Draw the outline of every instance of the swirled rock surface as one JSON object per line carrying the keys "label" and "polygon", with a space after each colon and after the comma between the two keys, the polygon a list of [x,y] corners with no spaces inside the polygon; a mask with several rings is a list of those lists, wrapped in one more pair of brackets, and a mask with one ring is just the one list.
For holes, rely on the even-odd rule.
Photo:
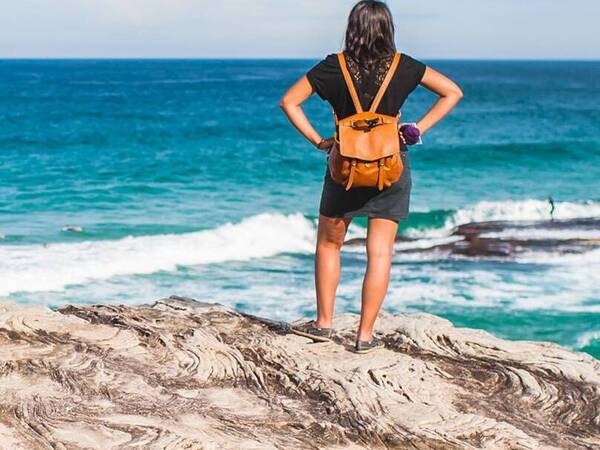
{"label": "swirled rock surface", "polygon": [[314,344],[302,337],[289,334],[289,325],[245,315],[222,306],[173,297],[145,306],[94,305],[61,307],[57,312],[46,308],[0,304],[0,449],[148,448],[181,449],[321,449],[325,448],[496,449],[600,449],[600,363],[590,356],[547,343],[502,340],[482,331],[454,327],[449,321],[427,314],[382,314],[378,326],[387,348],[362,356],[351,352],[357,315],[337,315],[335,342]]}

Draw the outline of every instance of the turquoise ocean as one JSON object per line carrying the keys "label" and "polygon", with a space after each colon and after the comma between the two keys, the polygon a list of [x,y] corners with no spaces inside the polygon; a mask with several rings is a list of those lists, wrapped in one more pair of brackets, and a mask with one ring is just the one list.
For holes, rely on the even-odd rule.
{"label": "turquoise ocean", "polygon": [[[305,60],[0,60],[0,298],[6,301],[55,307],[65,303],[145,303],[173,294],[220,303],[261,316],[285,320],[312,316],[314,309],[312,261],[319,200],[326,156],[315,150],[294,131],[278,108],[278,99],[289,86],[317,61]],[[482,328],[504,338],[553,341],[600,357],[600,250],[562,252],[550,245],[505,256],[458,256],[430,249],[436,245],[454,242],[453,228],[470,222],[505,221],[516,225],[498,233],[509,239],[600,239],[600,228],[569,226],[581,218],[600,218],[600,62],[504,61],[423,61],[457,80],[466,96],[451,116],[425,136],[425,144],[410,149],[413,184],[410,218],[401,224],[401,233],[413,240],[397,243],[389,293],[383,308],[390,312],[424,311],[445,317],[458,326]],[[358,312],[365,253],[361,246],[343,250],[343,273],[335,311]],[[332,134],[332,115],[329,106],[314,96],[305,109],[323,135]],[[404,121],[416,121],[435,99],[420,87],[402,108]],[[555,198],[555,219],[567,221],[561,229],[515,226],[524,222],[549,220],[547,196]],[[358,219],[350,229],[349,238],[365,236],[366,220]],[[82,232],[62,231],[66,225],[82,227]]]}

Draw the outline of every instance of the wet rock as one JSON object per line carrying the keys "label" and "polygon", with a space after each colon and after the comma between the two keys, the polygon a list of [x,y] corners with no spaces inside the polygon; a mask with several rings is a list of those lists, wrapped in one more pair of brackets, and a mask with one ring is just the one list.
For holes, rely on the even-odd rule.
{"label": "wet rock", "polygon": [[[458,226],[451,233],[449,237],[458,238],[450,242],[438,244],[433,239],[431,245],[427,245],[428,238],[418,239],[399,235],[396,239],[396,244],[405,244],[398,250],[404,253],[435,253],[439,255],[473,257],[512,257],[529,252],[536,251],[550,252],[562,254],[583,253],[600,247],[600,238],[573,237],[579,232],[585,235],[595,231],[600,237],[600,219],[595,218],[554,221],[496,221],[471,223]],[[367,239],[361,238],[355,238],[347,241],[344,245],[355,246],[365,245]],[[560,237],[560,232],[571,232],[569,237]],[[548,233],[548,237],[535,237],[539,234]],[[552,237],[552,232],[557,233],[557,237]]]}

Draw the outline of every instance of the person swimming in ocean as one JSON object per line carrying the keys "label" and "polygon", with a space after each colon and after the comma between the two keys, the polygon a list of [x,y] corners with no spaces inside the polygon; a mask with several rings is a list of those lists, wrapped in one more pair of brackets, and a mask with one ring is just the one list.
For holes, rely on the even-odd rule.
{"label": "person swimming in ocean", "polygon": [[554,219],[553,215],[555,210],[555,204],[553,199],[551,195],[548,196],[548,201],[550,208],[549,212],[550,216],[550,220],[553,221]]}
{"label": "person swimming in ocean", "polygon": [[73,226],[66,224],[62,227],[62,231],[69,232],[83,232],[83,228],[80,226]]}

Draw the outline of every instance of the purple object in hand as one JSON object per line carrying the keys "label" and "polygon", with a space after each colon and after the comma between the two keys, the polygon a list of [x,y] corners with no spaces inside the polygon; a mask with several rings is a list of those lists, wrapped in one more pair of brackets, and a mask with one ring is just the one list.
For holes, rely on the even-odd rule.
{"label": "purple object in hand", "polygon": [[411,124],[405,124],[400,127],[400,131],[402,134],[407,145],[413,145],[418,143],[420,138],[420,130],[415,126]]}

